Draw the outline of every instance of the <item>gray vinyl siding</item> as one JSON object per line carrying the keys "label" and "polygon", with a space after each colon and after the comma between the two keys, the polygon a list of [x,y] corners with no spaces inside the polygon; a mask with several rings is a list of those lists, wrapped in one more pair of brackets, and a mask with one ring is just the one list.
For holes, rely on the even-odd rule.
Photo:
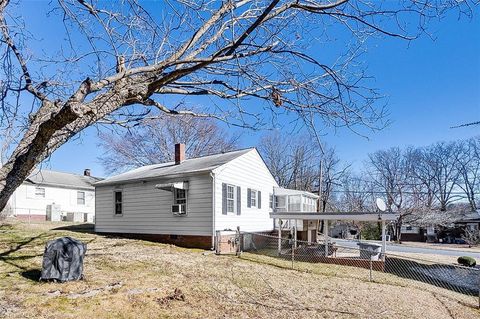
{"label": "gray vinyl siding", "polygon": [[[95,228],[97,232],[163,234],[211,236],[213,227],[212,202],[212,180],[209,174],[205,174],[167,180],[167,179],[111,186],[96,186],[96,217]],[[156,189],[155,184],[183,181],[189,181],[189,188],[187,196],[187,216],[174,216],[170,210],[173,203],[173,196],[172,192]],[[117,189],[122,189],[123,213],[120,217],[114,215],[114,197],[113,192]]]}
{"label": "gray vinyl siding", "polygon": [[[235,229],[239,225],[243,231],[268,231],[273,230],[273,222],[269,214],[271,210],[268,204],[268,198],[269,194],[273,193],[273,189],[277,184],[265,164],[256,150],[253,150],[214,170],[216,194],[215,200],[216,204],[215,225],[216,230]],[[241,211],[239,215],[235,213],[222,213],[223,209],[224,201],[222,197],[222,183],[230,184],[241,188]],[[248,189],[254,189],[261,192],[262,197],[261,204],[261,208],[253,207],[248,207],[247,198]]]}

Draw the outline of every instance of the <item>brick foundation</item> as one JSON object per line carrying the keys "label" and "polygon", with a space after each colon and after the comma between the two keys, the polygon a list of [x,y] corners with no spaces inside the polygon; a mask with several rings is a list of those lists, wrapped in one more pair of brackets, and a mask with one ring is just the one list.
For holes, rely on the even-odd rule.
{"label": "brick foundation", "polygon": [[138,239],[169,244],[171,244],[182,247],[191,248],[196,248],[210,250],[212,247],[212,237],[210,236],[179,235],[155,234],[126,233],[115,233],[97,232],[98,234],[110,236],[115,236],[133,239]]}
{"label": "brick foundation", "polygon": [[[359,267],[360,268],[370,269],[370,263],[372,266],[372,270],[385,272],[385,262],[380,260],[376,261],[372,261],[364,259],[354,258],[330,257],[326,257],[306,255],[301,255],[295,254],[294,258],[299,261],[315,263],[320,263],[333,264],[345,266]],[[283,258],[287,259],[291,259],[291,254],[287,255],[282,255]]]}
{"label": "brick foundation", "polygon": [[15,216],[13,216],[17,219],[23,221],[46,221],[46,215],[35,214],[29,215],[20,214]]}

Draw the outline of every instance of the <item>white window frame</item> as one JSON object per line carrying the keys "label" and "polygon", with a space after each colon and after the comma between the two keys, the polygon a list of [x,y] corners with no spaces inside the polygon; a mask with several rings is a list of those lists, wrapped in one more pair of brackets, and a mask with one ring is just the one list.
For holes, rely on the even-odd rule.
{"label": "white window frame", "polygon": [[[237,209],[236,208],[237,195],[236,194],[236,186],[231,184],[227,184],[226,189],[226,208],[227,214],[230,213],[235,214]],[[231,188],[231,192],[230,192],[232,196],[230,199],[229,195],[229,191]],[[229,203],[231,203],[231,211],[229,208]]]}
{"label": "white window frame", "polygon": [[[117,189],[113,191],[114,212],[114,216],[123,216],[124,209],[123,200],[123,190],[119,189]],[[117,203],[117,199],[116,194],[119,193],[121,194],[121,201]],[[120,213],[117,213],[117,204],[118,204],[122,205],[120,206],[121,208]]]}
{"label": "white window frame", "polygon": [[[174,198],[174,204],[179,204],[177,205],[185,204],[186,206],[187,200],[187,190],[178,188],[173,188]],[[183,191],[184,192],[184,196],[183,197],[179,197],[178,194],[179,191]]]}
{"label": "white window frame", "polygon": [[250,192],[250,207],[252,207],[257,208],[258,200],[258,191],[254,189],[251,189]]}
{"label": "white window frame", "polygon": [[[172,187],[173,201],[172,209],[172,213],[176,216],[185,216],[187,212],[188,194],[188,190],[179,188]],[[185,214],[178,214],[178,212],[173,212],[173,206],[176,205],[181,205]],[[178,191],[183,191],[184,193],[184,197],[178,197]]]}
{"label": "white window frame", "polygon": [[[46,189],[43,187],[35,187],[35,198],[45,198],[46,193]],[[40,194],[39,194],[38,190],[41,190]]]}
{"label": "white window frame", "polygon": [[[275,209],[286,209],[287,207],[287,203],[288,199],[287,196],[283,195],[274,195],[274,205]],[[282,206],[279,205],[279,198],[282,197],[284,198],[284,205]]]}
{"label": "white window frame", "polygon": [[[86,205],[86,192],[84,191],[77,191],[77,205],[81,205],[82,206]],[[79,194],[83,194],[83,198],[79,198]],[[79,202],[79,199],[82,199],[83,201],[84,202]]]}

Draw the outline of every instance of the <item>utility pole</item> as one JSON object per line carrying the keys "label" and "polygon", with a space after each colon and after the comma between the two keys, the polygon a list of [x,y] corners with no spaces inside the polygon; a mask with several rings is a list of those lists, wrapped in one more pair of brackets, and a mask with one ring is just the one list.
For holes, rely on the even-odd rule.
{"label": "utility pole", "polygon": [[318,193],[319,199],[319,203],[317,209],[318,212],[322,212],[323,210],[323,155],[322,158],[320,160],[319,179]]}
{"label": "utility pole", "polygon": [[[317,212],[319,212],[319,213],[323,211],[322,207],[323,207],[323,180],[323,153],[322,156],[320,160],[319,177],[318,192],[319,200],[318,198]],[[316,236],[318,237],[318,233],[321,229],[323,234],[324,232],[324,222],[322,219],[322,222],[317,221],[317,232]]]}

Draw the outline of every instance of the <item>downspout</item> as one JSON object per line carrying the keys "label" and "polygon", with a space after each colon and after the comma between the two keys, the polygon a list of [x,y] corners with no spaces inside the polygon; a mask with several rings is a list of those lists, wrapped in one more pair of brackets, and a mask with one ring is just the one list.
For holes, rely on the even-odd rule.
{"label": "downspout", "polygon": [[211,250],[214,251],[215,249],[215,241],[216,231],[215,224],[216,208],[215,195],[216,191],[215,178],[215,174],[212,172],[210,172],[210,176],[212,177],[212,221],[212,246]]}

